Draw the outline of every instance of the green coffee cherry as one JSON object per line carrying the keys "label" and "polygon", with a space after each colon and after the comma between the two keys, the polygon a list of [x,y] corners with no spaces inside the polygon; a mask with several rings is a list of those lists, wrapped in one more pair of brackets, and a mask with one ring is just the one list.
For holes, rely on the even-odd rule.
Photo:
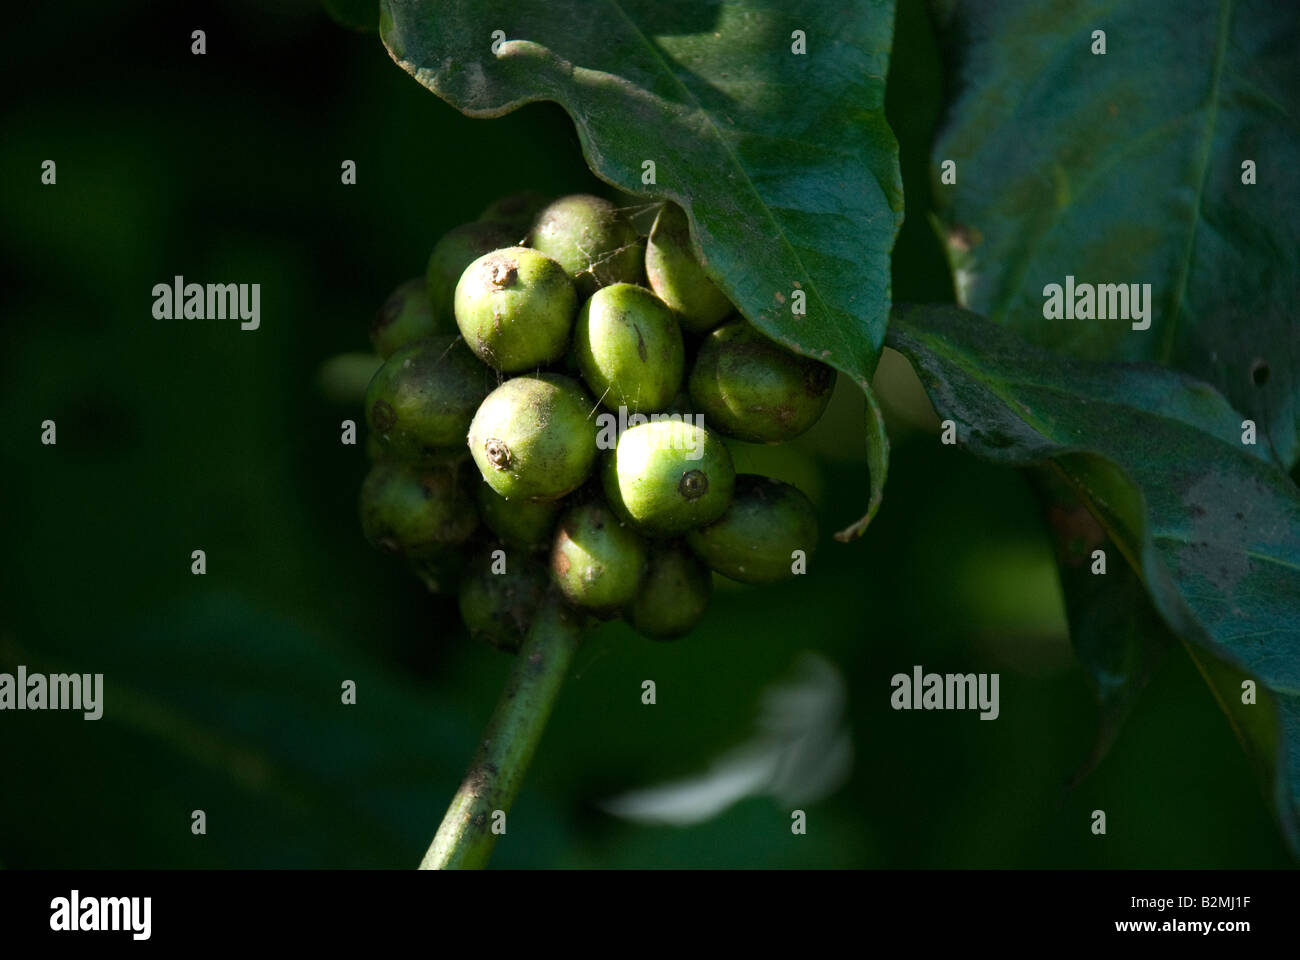
{"label": "green coffee cherry", "polygon": [[717,522],[687,533],[686,542],[695,553],[716,572],[743,583],[773,583],[793,576],[800,558],[796,551],[801,551],[804,561],[813,554],[817,544],[818,526],[814,506],[798,488],[774,479],[744,473],[736,478],[734,502]]}
{"label": "green coffee cherry", "polygon": [[645,267],[651,288],[678,316],[683,327],[698,334],[707,333],[724,320],[734,309],[730,301],[708,277],[696,258],[690,242],[689,224],[684,211],[674,203],[667,202],[656,217],[646,248]]}
{"label": "green coffee cherry", "polygon": [[731,503],[735,476],[730,454],[722,438],[698,424],[681,420],[659,420],[630,427],[622,434],[614,451],[603,461],[601,472],[603,490],[613,509],[643,534],[654,537],[672,537],[720,518]]}
{"label": "green coffee cherry", "polygon": [[533,501],[516,498],[508,500],[499,495],[486,483],[479,483],[476,490],[476,499],[481,519],[489,529],[508,545],[525,549],[539,549],[551,543],[560,505],[555,501]]}
{"label": "green coffee cherry", "polygon": [[525,236],[539,213],[549,203],[549,198],[537,191],[527,190],[507,195],[492,202],[478,216],[478,221],[503,225],[511,230],[513,234],[512,243]]}
{"label": "green coffee cherry", "polygon": [[431,310],[439,332],[456,333],[457,329],[454,313],[454,292],[462,274],[473,261],[490,252],[517,243],[527,230],[527,224],[522,228],[507,223],[495,222],[473,222],[460,225],[447,232],[434,247],[427,264],[425,280]]}
{"label": "green coffee cherry", "polygon": [[557,527],[550,560],[550,578],[570,603],[601,616],[612,616],[635,595],[645,572],[647,552],[645,543],[631,528],[623,524],[605,504],[595,500],[569,508],[563,515]]}
{"label": "green coffee cherry", "polygon": [[398,286],[390,295],[375,315],[370,327],[370,338],[376,352],[383,358],[389,357],[395,350],[409,342],[438,333],[456,333],[454,324],[439,324],[432,312],[424,278],[414,278]]}
{"label": "green coffee cherry", "polygon": [[471,635],[505,651],[517,652],[527,633],[535,613],[548,587],[547,569],[543,564],[526,554],[511,554],[496,546],[475,555],[460,586],[459,597],[460,614]]}
{"label": "green coffee cherry", "polygon": [[595,424],[589,417],[595,405],[575,380],[555,373],[511,378],[496,389],[481,403],[467,434],[470,452],[484,479],[496,493],[507,499],[555,500],[581,486],[591,472],[597,452]]}
{"label": "green coffee cherry", "polygon": [[467,266],[455,289],[455,313],[457,325],[470,348],[482,361],[504,372],[517,372],[546,365],[562,357],[567,348],[576,306],[576,291],[561,265],[540,252],[521,247],[507,247],[482,256]]}
{"label": "green coffee cherry", "polygon": [[681,332],[674,314],[650,290],[628,283],[616,283],[596,291],[580,309],[574,330],[574,349],[581,372],[588,386],[607,408],[617,411],[621,405],[633,413],[649,413],[661,410],[673,399],[681,385],[684,368],[684,347]]}
{"label": "green coffee cherry", "polygon": [[705,613],[712,594],[712,578],[708,567],[679,541],[651,546],[645,578],[635,596],[623,611],[627,621],[637,632],[654,639],[671,639],[688,633]]}
{"label": "green coffee cherry", "polygon": [[783,442],[803,433],[818,421],[830,400],[836,378],[834,369],[818,361],[797,355],[759,333],[744,321],[732,321],[713,331],[702,343],[689,379],[689,389],[692,400],[711,426],[735,438],[753,442]]}
{"label": "green coffee cherry", "polygon": [[450,335],[439,335],[412,342],[397,350],[376,373],[366,392],[366,417],[384,458],[413,460],[434,458],[442,448],[460,448],[473,416],[496,380],[491,371],[478,361],[458,338]]}
{"label": "green coffee cherry", "polygon": [[463,543],[475,530],[479,521],[461,468],[454,466],[422,467],[407,463],[380,462],[373,465],[362,485],[359,501],[359,510],[363,534],[372,544],[383,551],[412,559],[431,557],[445,546]]}
{"label": "green coffee cherry", "polygon": [[609,201],[592,195],[580,194],[562,197],[541,210],[529,235],[528,245],[558,261],[574,281],[580,296],[585,299],[600,287],[619,282],[638,283],[644,278],[644,243],[636,230]]}

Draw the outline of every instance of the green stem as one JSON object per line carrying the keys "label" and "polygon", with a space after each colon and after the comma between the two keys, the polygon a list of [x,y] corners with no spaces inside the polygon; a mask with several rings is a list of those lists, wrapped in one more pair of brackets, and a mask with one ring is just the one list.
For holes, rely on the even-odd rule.
{"label": "green stem", "polygon": [[549,597],[539,609],[529,633],[515,659],[510,675],[485,732],[482,743],[434,838],[421,863],[420,869],[479,869],[486,865],[498,835],[492,830],[498,822],[502,823],[521,787],[526,772],[585,631],[582,617],[565,608],[557,598]]}

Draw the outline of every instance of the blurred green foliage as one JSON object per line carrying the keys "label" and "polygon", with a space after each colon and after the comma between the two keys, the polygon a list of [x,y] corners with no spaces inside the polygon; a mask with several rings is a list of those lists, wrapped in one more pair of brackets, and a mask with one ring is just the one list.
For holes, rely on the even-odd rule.
{"label": "blurred green foliage", "polygon": [[[314,378],[325,357],[364,348],[368,319],[395,283],[419,274],[434,240],[502,193],[529,187],[552,192],[592,189],[570,124],[557,109],[537,104],[493,122],[464,119],[395,68],[373,36],[340,30],[316,4],[169,9],[139,2],[82,8],[27,6],[5,38],[11,85],[0,146],[0,245],[12,276],[0,338],[0,464],[7,502],[0,604],[0,670],[104,672],[104,719],[54,712],[0,714],[0,864],[10,867],[414,867],[464,770],[508,668],[505,657],[464,637],[451,599],[435,597],[363,542],[354,511],[365,452],[339,444],[339,420],[361,413],[323,400]],[[583,650],[494,860],[494,866],[938,867],[1269,866],[1287,859],[1229,726],[1185,657],[1168,659],[1105,762],[1072,793],[1061,786],[1091,747],[1096,722],[1088,687],[1069,653],[1050,547],[1025,480],[900,429],[885,507],[863,541],[846,547],[824,536],[810,576],[774,589],[720,589],[701,627],[680,643],[652,644],[611,623]],[[857,762],[847,786],[809,809],[808,835],[791,836],[790,811],[756,797],[693,829],[631,827],[596,808],[610,794],[694,773],[750,734],[759,695],[810,648],[843,671]],[[862,494],[861,401],[843,393],[820,426],[771,465],[812,488],[827,532],[851,518]],[[891,104],[910,190],[927,154],[939,79],[923,16],[904,3]],[[892,711],[888,678],[917,664],[929,670],[1001,672],[1001,716]],[[153,320],[150,288],[178,273],[193,281],[262,283],[262,329],[245,334],[234,321]],[[939,299],[947,281],[922,212],[910,211],[895,269],[898,297]],[[48,69],[48,50],[23,38],[59,35],[62,71]],[[1089,813],[1106,809],[1110,835],[1091,836]],[[38,443],[43,419],[58,421],[58,446]],[[42,160],[57,160],[58,186],[39,185]],[[195,27],[207,29],[207,56],[188,52]],[[339,184],[342,160],[357,161],[357,186]],[[193,549],[207,551],[207,576],[189,574]],[[340,705],[340,683],[357,681],[357,705]],[[641,705],[641,681],[656,680],[658,704]],[[190,834],[193,809],[207,812],[207,836]]]}

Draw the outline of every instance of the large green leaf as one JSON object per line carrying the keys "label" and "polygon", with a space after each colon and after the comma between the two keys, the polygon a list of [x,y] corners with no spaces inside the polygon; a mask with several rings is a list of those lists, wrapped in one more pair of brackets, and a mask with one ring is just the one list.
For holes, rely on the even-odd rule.
{"label": "large green leaf", "polygon": [[[888,342],[911,359],[940,416],[955,421],[959,443],[980,457],[1017,466],[1048,465],[1081,496],[1145,585],[1163,621],[1185,643],[1260,770],[1288,843],[1300,852],[1300,489],[1258,447],[1242,444],[1241,416],[1210,386],[1178,372],[1144,364],[1101,363],[1064,358],[1029,345],[1013,333],[959,308],[942,306],[896,310]],[[1243,705],[1240,681],[1247,676],[1258,681],[1259,704]]]}
{"label": "large green leaf", "polygon": [[[1147,360],[1183,369],[1216,385],[1235,406],[1257,421],[1280,462],[1290,466],[1300,457],[1300,321],[1293,307],[1300,297],[1300,248],[1295,241],[1300,199],[1294,177],[1300,166],[1300,76],[1294,61],[1300,45],[1300,22],[1294,3],[1271,0],[1164,0],[1117,4],[1103,0],[940,0],[935,4],[953,92],[932,155],[935,198],[962,305],[1019,330],[1037,344],[1091,359]],[[1065,283],[1067,275],[1088,283],[1150,283],[1152,306],[1150,329],[1134,330],[1128,320],[1047,320],[1043,314],[1045,285]],[[956,161],[956,184],[941,184],[941,163]],[[1105,30],[1105,55],[1092,53],[1094,30]],[[1258,183],[1243,184],[1243,162],[1254,161]]]}
{"label": "large green leaf", "polygon": [[[589,166],[602,179],[636,195],[673,199],[687,210],[695,243],[707,270],[751,322],[800,353],[824,360],[852,377],[866,393],[872,495],[868,514],[844,536],[859,534],[879,503],[887,462],[887,440],[869,384],[884,336],[890,302],[890,254],[903,214],[896,141],[884,118],[883,101],[894,10],[892,0],[849,5],[826,2],[661,2],[588,4],[571,0],[384,0],[379,33],[394,60],[427,87],[468,116],[496,117],[531,101],[556,100],[572,117]],[[526,181],[529,144],[519,144],[520,181]],[[806,296],[806,316],[792,313],[796,290]],[[655,183],[643,183],[644,162],[655,162]],[[806,53],[793,53],[795,31],[805,34]]]}

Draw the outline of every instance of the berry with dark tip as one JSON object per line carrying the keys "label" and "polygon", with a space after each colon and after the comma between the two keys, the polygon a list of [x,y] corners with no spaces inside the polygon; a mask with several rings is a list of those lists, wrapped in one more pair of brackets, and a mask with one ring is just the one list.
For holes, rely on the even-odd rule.
{"label": "berry with dark tip", "polygon": [[623,524],[603,502],[593,500],[570,508],[562,515],[557,527],[550,560],[550,578],[570,603],[603,617],[613,616],[635,596],[645,571],[647,556],[646,543],[628,526]]}
{"label": "berry with dark tip", "polygon": [[743,473],[736,478],[734,499],[729,509],[714,523],[689,532],[686,536],[687,545],[714,571],[739,582],[760,584],[777,582],[795,575],[800,550],[804,561],[812,556],[817,546],[818,526],[814,506],[798,488],[774,479]]}
{"label": "berry with dark tip", "polygon": [[504,222],[476,222],[459,225],[447,232],[433,248],[426,268],[425,281],[431,311],[440,332],[457,332],[454,310],[454,295],[457,284],[465,270],[473,261],[490,252],[517,243],[527,230],[527,224],[522,229]]}
{"label": "berry with dark tip", "polygon": [[543,253],[523,247],[510,247],[490,252],[470,263],[456,286],[454,310],[458,329],[471,350],[485,363],[508,374],[533,369],[561,359],[568,345],[576,307],[576,290],[562,267]]}
{"label": "berry with dark tip", "polygon": [[702,343],[688,381],[691,400],[710,425],[735,438],[753,442],[784,442],[803,433],[815,424],[827,407],[836,381],[836,372],[824,363],[796,354],[766,337],[741,319],[716,328]]}
{"label": "berry with dark tip", "polygon": [[366,419],[383,459],[427,460],[447,449],[460,450],[475,412],[496,381],[491,371],[477,360],[457,336],[439,335],[411,342],[395,352],[374,375],[366,391]]}
{"label": "berry with dark tip", "polygon": [[558,374],[540,374],[532,376],[519,376],[506,381],[483,400],[469,428],[468,441],[471,454],[484,480],[496,493],[508,499],[555,500],[577,488],[590,476],[597,452],[592,400],[575,380]]}
{"label": "berry with dark tip", "polygon": [[382,551],[411,559],[433,556],[443,547],[464,543],[476,529],[478,520],[463,471],[457,466],[423,467],[408,463],[379,462],[373,465],[362,485],[359,501],[359,512],[363,533],[369,542]]}
{"label": "berry with dark tip", "polygon": [[399,348],[412,341],[439,333],[453,334],[457,332],[449,312],[445,318],[436,317],[431,307],[424,278],[414,278],[398,286],[389,296],[372,321],[370,332],[371,342],[379,356],[386,359]]}
{"label": "berry with dark tip", "polygon": [[730,505],[735,476],[730,453],[721,437],[698,424],[680,419],[656,420],[631,427],[622,434],[614,451],[601,463],[602,490],[613,508],[639,531],[651,537],[673,537],[718,519]]}

